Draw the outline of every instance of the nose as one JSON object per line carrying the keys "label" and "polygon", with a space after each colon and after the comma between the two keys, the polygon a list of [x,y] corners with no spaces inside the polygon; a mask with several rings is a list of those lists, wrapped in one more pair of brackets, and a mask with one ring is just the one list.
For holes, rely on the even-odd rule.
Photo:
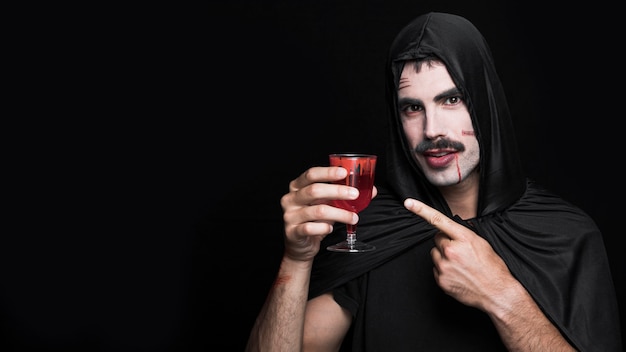
{"label": "nose", "polygon": [[433,140],[446,135],[445,123],[443,123],[442,119],[438,117],[436,113],[431,110],[431,112],[426,111],[426,117],[424,120],[424,133],[427,138]]}

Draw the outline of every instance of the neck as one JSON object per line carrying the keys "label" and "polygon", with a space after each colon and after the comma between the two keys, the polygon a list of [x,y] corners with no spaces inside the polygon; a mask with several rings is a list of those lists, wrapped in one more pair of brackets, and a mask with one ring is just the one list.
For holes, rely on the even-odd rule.
{"label": "neck", "polygon": [[468,219],[476,217],[477,213],[479,182],[479,172],[477,168],[465,179],[461,183],[450,186],[442,187],[439,188],[449,207],[453,215],[457,215],[463,219]]}

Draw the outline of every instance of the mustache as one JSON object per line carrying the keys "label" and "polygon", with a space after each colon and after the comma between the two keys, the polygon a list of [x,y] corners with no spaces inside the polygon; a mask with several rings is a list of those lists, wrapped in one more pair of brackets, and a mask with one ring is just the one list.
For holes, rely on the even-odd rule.
{"label": "mustache", "polygon": [[463,143],[457,141],[453,141],[446,139],[439,139],[435,141],[429,140],[425,140],[418,144],[413,150],[417,153],[423,153],[431,149],[454,149],[461,152],[465,150],[465,147]]}

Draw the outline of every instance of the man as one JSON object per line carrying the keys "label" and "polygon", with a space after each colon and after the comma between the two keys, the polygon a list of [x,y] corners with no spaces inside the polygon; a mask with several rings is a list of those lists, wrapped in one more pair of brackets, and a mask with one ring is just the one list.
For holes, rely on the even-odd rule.
{"label": "man", "polygon": [[[389,51],[387,88],[390,111],[390,139],[387,157],[387,186],[379,186],[369,207],[359,215],[326,205],[329,199],[356,199],[355,189],[328,183],[346,177],[345,169],[333,167],[312,167],[290,183],[288,192],[281,200],[285,224],[285,251],[277,277],[250,335],[247,351],[335,351],[349,347],[356,351],[622,351],[617,302],[601,233],[592,220],[581,210],[527,179],[522,171],[509,110],[488,46],[479,32],[468,20],[452,14],[430,13],[416,18],[398,34]],[[359,254],[341,254],[325,250],[327,245],[340,241],[345,233],[339,224],[359,221],[359,239],[377,246],[376,251]]]}

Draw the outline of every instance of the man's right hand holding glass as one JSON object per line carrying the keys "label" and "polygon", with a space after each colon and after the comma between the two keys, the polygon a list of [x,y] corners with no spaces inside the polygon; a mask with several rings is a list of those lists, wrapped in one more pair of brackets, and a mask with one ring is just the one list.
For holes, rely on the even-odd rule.
{"label": "man's right hand holding glass", "polygon": [[[311,167],[289,183],[289,192],[281,198],[285,232],[285,256],[293,260],[312,261],[314,257],[320,250],[320,243],[323,238],[332,232],[334,223],[336,222],[356,224],[359,219],[356,213],[334,207],[327,203],[333,199],[356,199],[358,195],[358,189],[347,186],[329,183],[347,177],[347,171],[340,167]],[[376,196],[378,190],[374,187],[372,197]]]}

